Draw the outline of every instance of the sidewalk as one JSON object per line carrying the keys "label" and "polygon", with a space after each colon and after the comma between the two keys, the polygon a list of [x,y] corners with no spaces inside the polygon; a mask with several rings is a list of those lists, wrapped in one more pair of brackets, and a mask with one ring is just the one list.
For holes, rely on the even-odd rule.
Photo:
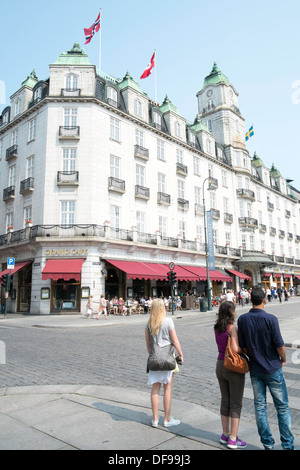
{"label": "sidewalk", "polygon": [[[160,404],[160,420],[158,428],[151,428],[150,387],[148,393],[133,389],[96,385],[70,385],[14,387],[0,388],[0,450],[21,449],[43,450],[74,449],[89,450],[98,449],[111,451],[118,450],[182,451],[227,449],[219,443],[220,431],[220,417],[206,408],[184,401],[173,399],[172,404],[173,416],[181,420],[181,424],[172,428],[163,428],[162,396]],[[0,327],[73,328],[104,327],[110,325],[118,326],[132,322],[146,323],[147,315],[137,315],[125,317],[111,316],[106,320],[102,316],[100,320],[84,318],[80,315],[61,315],[35,316],[8,314],[6,318],[0,317]],[[252,422],[241,420],[239,435],[248,442],[247,450],[262,450],[254,418]],[[295,339],[295,331],[300,332],[300,319],[296,319],[291,322],[282,325],[282,331],[285,341],[293,343]],[[208,319],[212,312],[185,311],[175,312],[174,317],[192,316],[199,315]],[[277,426],[274,427],[275,449],[281,449]],[[295,448],[300,451],[300,443],[298,435],[295,440]],[[239,314],[250,309],[239,309]]]}

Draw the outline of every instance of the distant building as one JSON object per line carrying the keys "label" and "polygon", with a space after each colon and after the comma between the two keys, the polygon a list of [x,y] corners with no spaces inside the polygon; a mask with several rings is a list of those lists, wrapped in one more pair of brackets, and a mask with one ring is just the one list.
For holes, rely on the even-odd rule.
{"label": "distant building", "polygon": [[49,65],[50,75],[47,81],[39,80],[34,71],[23,81],[0,117],[0,179],[2,194],[0,205],[0,258],[3,275],[8,257],[15,257],[16,261],[8,303],[11,311],[25,311],[48,314],[52,312],[85,311],[88,292],[92,293],[96,300],[103,293],[111,297],[157,296],[170,294],[167,276],[169,262],[174,262],[178,280],[176,294],[203,293],[206,285],[203,195],[206,209],[211,215],[215,268],[211,272],[213,294],[217,295],[228,286],[235,289],[253,284],[294,286],[300,283],[300,244],[299,191],[292,187],[275,167],[267,168],[257,153],[251,158],[245,144],[245,125],[239,107],[237,91],[215,64],[197,95],[198,113],[193,123],[186,120],[167,96],[161,105],[152,101],[128,72],[122,80],[103,73],[99,75],[87,55],[76,43],[71,50],[60,55],[56,62]]}

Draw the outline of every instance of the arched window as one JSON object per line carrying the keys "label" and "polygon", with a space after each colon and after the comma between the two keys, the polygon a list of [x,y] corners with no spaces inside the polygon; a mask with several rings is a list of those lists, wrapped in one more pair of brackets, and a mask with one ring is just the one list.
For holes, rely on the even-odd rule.
{"label": "arched window", "polygon": [[118,100],[118,95],[116,89],[112,87],[107,87],[107,97],[108,103],[112,105],[113,106],[117,106]]}

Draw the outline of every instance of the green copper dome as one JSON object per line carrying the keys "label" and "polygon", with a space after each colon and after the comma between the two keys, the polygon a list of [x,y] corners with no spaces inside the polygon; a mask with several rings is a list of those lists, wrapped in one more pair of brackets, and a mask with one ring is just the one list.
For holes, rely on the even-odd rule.
{"label": "green copper dome", "polygon": [[209,129],[208,128],[204,122],[197,116],[194,121],[194,123],[189,127],[196,132],[199,132],[203,130],[209,133],[210,133]]}
{"label": "green copper dome", "polygon": [[270,172],[272,177],[277,178],[277,177],[281,177],[281,173],[279,171],[275,166],[273,162],[272,165]]}
{"label": "green copper dome", "polygon": [[165,113],[169,111],[175,112],[174,113],[179,115],[179,113],[176,107],[170,100],[167,95],[166,96],[162,104],[159,108],[162,113]]}
{"label": "green copper dome", "polygon": [[142,93],[142,91],[138,83],[133,79],[128,71],[124,77],[118,85],[120,89],[121,90],[127,88],[125,87],[130,87],[141,93]]}
{"label": "green copper dome", "polygon": [[230,83],[228,79],[221,71],[218,67],[216,63],[216,61],[213,66],[212,70],[209,75],[205,77],[204,82],[204,86],[202,87],[205,87],[210,84],[214,84],[222,82],[224,82],[227,84],[229,84]]}
{"label": "green copper dome", "polygon": [[60,54],[59,58],[55,61],[53,65],[78,65],[89,66],[93,65],[90,61],[87,54],[85,53],[84,49],[81,49],[79,44],[78,43],[74,43],[73,47],[70,51],[64,52]]}
{"label": "green copper dome", "polygon": [[252,159],[252,165],[257,166],[255,167],[265,166],[263,162],[260,157],[255,153],[257,152],[254,152],[254,155]]}
{"label": "green copper dome", "polygon": [[38,78],[36,74],[34,68],[33,70],[29,75],[22,83],[20,88],[24,87],[22,86],[28,86],[26,87],[33,88],[35,86],[38,81]]}

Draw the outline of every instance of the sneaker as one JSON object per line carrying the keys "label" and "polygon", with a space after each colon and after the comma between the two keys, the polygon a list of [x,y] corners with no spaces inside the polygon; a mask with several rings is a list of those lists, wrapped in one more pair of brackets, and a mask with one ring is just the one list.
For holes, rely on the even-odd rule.
{"label": "sneaker", "polygon": [[171,417],[169,421],[164,421],[164,427],[168,427],[175,426],[180,424],[180,420],[177,420],[172,417]]}
{"label": "sneaker", "polygon": [[223,444],[227,444],[228,442],[229,436],[224,434],[225,433],[223,433],[220,439],[220,443]]}
{"label": "sneaker", "polygon": [[153,428],[154,427],[157,428],[158,426],[158,421],[156,421],[152,420],[151,424]]}
{"label": "sneaker", "polygon": [[228,440],[227,447],[231,449],[242,449],[246,447],[247,445],[248,444],[244,441],[243,441],[237,437],[236,438],[235,440],[234,440],[229,437]]}

